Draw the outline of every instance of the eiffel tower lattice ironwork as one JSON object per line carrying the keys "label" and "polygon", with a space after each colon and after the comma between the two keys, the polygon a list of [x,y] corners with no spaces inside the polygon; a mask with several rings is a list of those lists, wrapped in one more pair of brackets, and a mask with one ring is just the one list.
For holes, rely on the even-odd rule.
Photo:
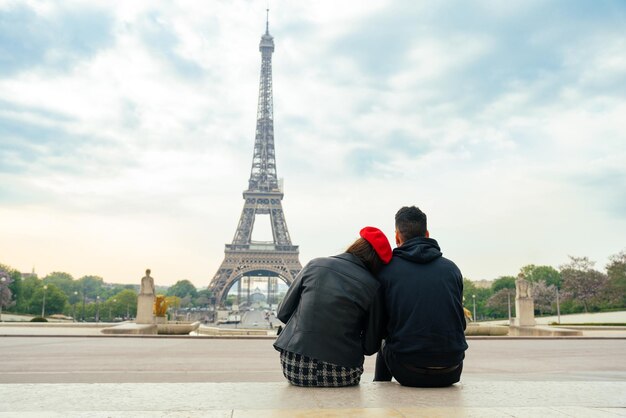
{"label": "eiffel tower lattice ironwork", "polygon": [[[255,140],[251,172],[247,191],[243,191],[244,205],[232,243],[225,246],[225,257],[209,286],[217,303],[222,305],[230,287],[244,276],[258,275],[268,277],[281,277],[289,286],[302,268],[300,263],[298,246],[292,245],[282,207],[283,193],[279,186],[276,169],[274,141],[272,80],[272,54],[274,50],[274,43],[266,21],[266,32],[262,35],[259,48],[262,56]],[[273,238],[272,242],[261,242],[251,241],[256,215],[269,215]],[[268,292],[270,287],[268,280]]]}

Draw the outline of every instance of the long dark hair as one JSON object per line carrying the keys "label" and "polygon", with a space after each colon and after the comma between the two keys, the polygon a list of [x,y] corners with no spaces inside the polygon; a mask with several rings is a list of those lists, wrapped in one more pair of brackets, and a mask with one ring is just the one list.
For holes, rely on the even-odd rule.
{"label": "long dark hair", "polygon": [[363,238],[358,238],[353,244],[349,246],[346,252],[352,254],[361,260],[365,265],[373,274],[377,274],[380,270],[383,265],[382,261],[372,246],[368,241]]}

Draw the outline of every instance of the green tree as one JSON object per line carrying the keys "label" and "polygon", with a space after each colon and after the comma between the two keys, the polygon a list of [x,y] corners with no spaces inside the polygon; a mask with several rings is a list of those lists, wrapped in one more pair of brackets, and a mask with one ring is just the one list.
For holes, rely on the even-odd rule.
{"label": "green tree", "polygon": [[207,289],[203,289],[199,291],[198,290],[196,298],[193,301],[194,306],[201,307],[207,307],[209,304],[211,299],[212,293],[212,292]]}
{"label": "green tree", "polygon": [[626,251],[622,251],[619,253],[609,257],[609,263],[606,267],[608,278],[608,298],[615,307],[621,308],[626,307]]}
{"label": "green tree", "polygon": [[135,292],[131,290],[132,294],[128,293],[129,289],[123,289],[111,296],[102,303],[101,312],[101,317],[109,321],[111,321],[117,318],[121,318],[126,317],[127,308],[128,306],[129,314],[135,311],[135,306],[131,312],[131,307],[129,302],[137,297]]}
{"label": "green tree", "polygon": [[565,295],[580,302],[583,306],[586,313],[598,300],[599,296],[606,293],[608,282],[608,278],[605,274],[593,269],[595,262],[589,260],[588,257],[577,257],[569,256],[570,262],[561,266],[561,274],[563,282],[562,284]]}
{"label": "green tree", "polygon": [[515,289],[516,287],[515,282],[516,278],[512,276],[502,276],[495,280],[494,280],[491,286],[491,289],[494,294],[498,292],[503,289]]}
{"label": "green tree", "polygon": [[[7,265],[0,263],[0,276],[4,273],[5,281],[5,285],[8,286],[8,291],[10,300],[5,302],[5,305],[3,305],[3,310],[6,309],[10,311],[16,312],[20,312],[19,308],[17,305],[19,301],[22,290],[22,286],[21,273],[18,271]],[[5,290],[5,295],[7,292]]]}
{"label": "green tree", "polygon": [[[41,288],[43,285],[41,281],[35,276],[28,276],[21,280],[20,288],[21,290],[19,295],[16,295],[16,300],[18,305],[16,309],[20,312],[27,313],[37,313],[37,308],[36,303],[33,302],[33,297],[37,289]],[[41,304],[40,307],[41,310]]]}
{"label": "green tree", "polygon": [[112,314],[114,313],[115,317],[123,317],[128,319],[136,315],[137,305],[137,292],[132,289],[124,289],[115,295],[111,297],[107,300],[107,304],[111,303],[112,309]]}
{"label": "green tree", "polygon": [[76,320],[81,317],[80,311],[77,307],[81,300],[81,296],[78,291],[74,290],[68,296],[68,302],[66,306],[65,311],[68,316],[72,316]]}
{"label": "green tree", "polygon": [[46,290],[43,285],[39,286],[34,292],[31,299],[31,313],[40,314],[43,307],[44,297],[45,292],[45,314],[46,316],[63,312],[68,299],[66,295],[57,287],[53,284],[48,285]]}
{"label": "green tree", "polygon": [[190,298],[195,298],[197,295],[197,290],[193,284],[188,280],[180,280],[170,287],[167,292],[167,296],[176,296],[180,298],[185,298],[186,296],[190,296]]}
{"label": "green tree", "polygon": [[237,298],[237,296],[235,295],[227,295],[225,302],[225,306],[231,306],[231,307],[236,304]]}
{"label": "green tree", "polygon": [[0,313],[14,303],[12,299],[12,293],[10,288],[12,283],[12,279],[9,272],[0,269]]}
{"label": "green tree", "polygon": [[183,308],[187,308],[191,306],[192,304],[192,300],[190,295],[188,293],[188,295],[182,298],[181,297],[180,306]]}
{"label": "green tree", "polygon": [[169,312],[175,311],[174,316],[176,318],[178,314],[178,310],[181,306],[181,298],[177,296],[167,296],[165,299],[167,303]]}
{"label": "green tree", "polygon": [[2,263],[0,263],[0,271],[4,271],[9,274],[15,270],[11,267]]}
{"label": "green tree", "polygon": [[42,279],[43,284],[50,285],[54,285],[69,297],[70,293],[71,295],[75,289],[76,284],[73,277],[69,274],[64,272],[54,272],[49,274]]}
{"label": "green tree", "polygon": [[476,318],[473,320],[484,319],[490,315],[486,307],[487,301],[492,295],[491,288],[479,288],[470,280],[464,277],[463,281],[464,287],[463,296],[464,300],[463,305],[473,313],[474,303],[475,301],[476,309]]}
{"label": "green tree", "polygon": [[511,306],[511,315],[514,316],[514,306],[515,290],[507,287],[503,287],[496,292],[486,301],[485,308],[488,315],[497,318],[508,318],[509,302]]}
{"label": "green tree", "polygon": [[11,280],[9,287],[10,288],[13,300],[14,301],[11,307],[13,312],[17,313],[21,312],[20,307],[17,305],[22,297],[23,289],[23,282],[21,274],[17,270],[9,273]]}
{"label": "green tree", "polygon": [[533,288],[532,292],[535,310],[539,311],[539,315],[543,315],[546,313],[552,313],[552,307],[556,300],[556,286],[552,285],[546,285],[546,281],[541,280],[533,284]]}
{"label": "green tree", "polygon": [[[81,299],[81,318],[84,320],[94,315],[90,315],[91,309],[87,306],[96,301],[96,297],[103,293],[103,285],[104,283],[102,278],[98,276],[87,275],[80,278],[76,283],[76,290],[79,294]],[[90,312],[86,312],[89,308]]]}
{"label": "green tree", "polygon": [[[102,299],[107,300],[112,297],[116,295],[123,290],[128,288],[127,285],[117,284],[112,284],[110,285],[105,285],[101,290],[101,294],[100,294]],[[130,288],[133,289],[132,285]]]}
{"label": "green tree", "polygon": [[95,299],[102,291],[104,281],[101,277],[97,276],[88,275],[80,278],[77,282],[77,287],[82,294],[88,299]]}
{"label": "green tree", "polygon": [[560,272],[552,267],[543,265],[540,266],[532,265],[533,264],[522,267],[519,272],[523,273],[526,279],[531,282],[536,283],[543,281],[545,282],[546,286],[555,286],[560,289],[562,285],[562,278]]}

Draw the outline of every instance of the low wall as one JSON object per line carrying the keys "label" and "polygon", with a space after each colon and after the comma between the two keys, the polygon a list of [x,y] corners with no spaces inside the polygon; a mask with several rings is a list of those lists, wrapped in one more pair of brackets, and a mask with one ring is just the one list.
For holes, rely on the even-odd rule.
{"label": "low wall", "polygon": [[509,329],[507,326],[491,325],[482,325],[474,323],[470,323],[467,327],[465,331],[465,336],[505,336],[509,334]]}
{"label": "low wall", "polygon": [[526,327],[514,326],[510,326],[509,335],[514,336],[581,336],[583,335],[582,331],[571,329],[559,328],[543,326],[534,326]]}
{"label": "low wall", "polygon": [[226,328],[212,327],[200,326],[196,331],[198,335],[226,336],[252,335],[257,336],[261,336],[274,335],[274,333],[268,334],[268,330],[250,329]]}

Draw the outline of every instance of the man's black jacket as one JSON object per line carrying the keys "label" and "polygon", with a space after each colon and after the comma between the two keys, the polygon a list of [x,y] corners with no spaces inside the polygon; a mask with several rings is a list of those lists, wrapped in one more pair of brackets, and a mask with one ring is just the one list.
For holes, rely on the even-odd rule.
{"label": "man's black jacket", "polygon": [[277,312],[277,317],[286,324],[276,341],[274,347],[345,367],[358,367],[364,363],[364,354],[371,355],[378,351],[384,329],[381,320],[381,301],[379,291],[380,284],[359,259],[351,254],[345,253],[336,256],[314,259],[304,267],[290,287]]}
{"label": "man's black jacket", "polygon": [[453,262],[443,257],[437,242],[429,238],[413,238],[394,250],[391,262],[380,271],[379,278],[383,289],[387,328],[387,333],[385,349],[389,349],[401,360],[412,365],[425,367],[448,366],[460,363],[464,357],[464,352],[467,348],[464,332],[466,325],[462,304],[463,292],[463,280],[460,270]]}

